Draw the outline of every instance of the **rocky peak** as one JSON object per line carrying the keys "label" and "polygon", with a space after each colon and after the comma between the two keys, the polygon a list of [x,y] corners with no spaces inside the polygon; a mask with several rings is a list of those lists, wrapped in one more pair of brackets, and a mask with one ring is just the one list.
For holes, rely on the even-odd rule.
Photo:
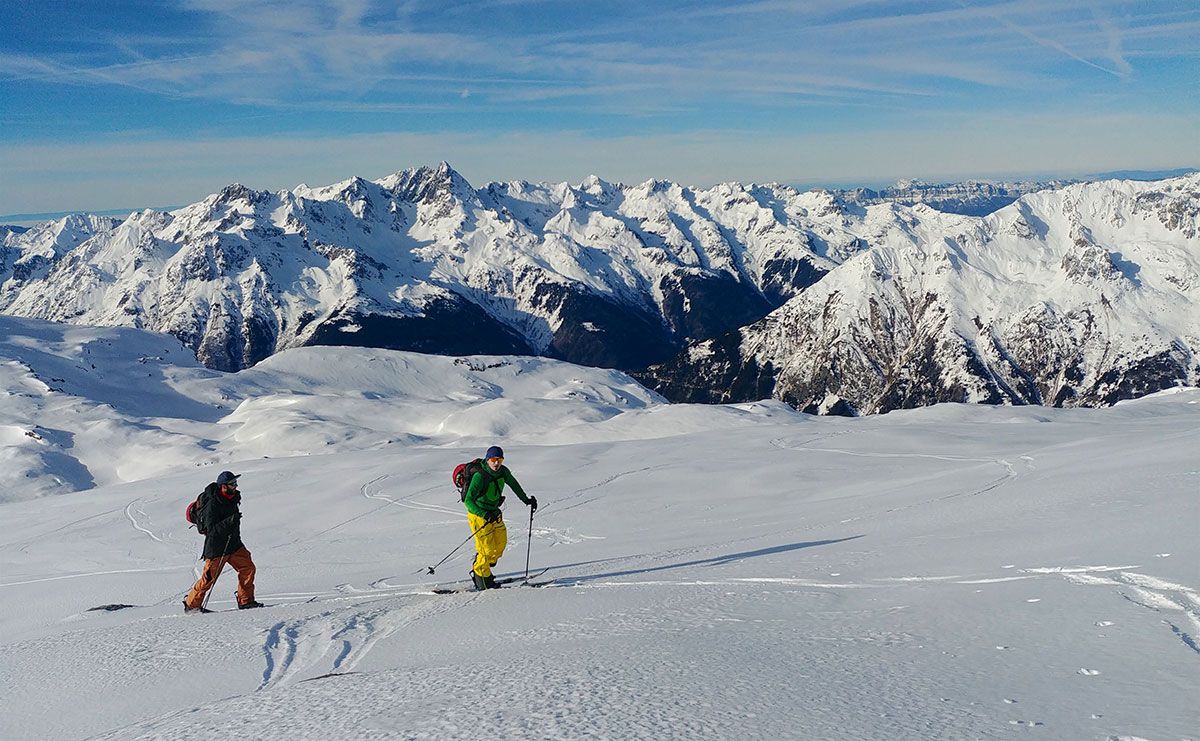
{"label": "rocky peak", "polygon": [[380,181],[378,183],[402,200],[418,204],[451,198],[463,201],[470,201],[476,198],[475,191],[465,179],[446,162],[442,161],[436,168],[424,166],[399,172]]}

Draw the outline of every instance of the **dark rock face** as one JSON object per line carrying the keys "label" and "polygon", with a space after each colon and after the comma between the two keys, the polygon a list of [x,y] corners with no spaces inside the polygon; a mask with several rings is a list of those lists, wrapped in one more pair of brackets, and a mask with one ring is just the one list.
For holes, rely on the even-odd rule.
{"label": "dark rock face", "polygon": [[626,368],[641,367],[670,355],[680,346],[659,317],[645,308],[632,307],[586,292],[572,290],[561,285],[543,285],[538,289],[548,308],[552,306],[562,322],[555,332],[548,352],[549,356],[575,363],[597,367]]}
{"label": "dark rock face", "polygon": [[1187,367],[1178,356],[1183,353],[1165,351],[1151,357],[1136,359],[1123,372],[1115,369],[1108,371],[1101,376],[1094,396],[1088,400],[1090,405],[1111,405],[1123,400],[1137,398],[1148,394],[1178,386],[1187,373]]}
{"label": "dark rock face", "polygon": [[741,282],[727,273],[713,274],[677,272],[664,278],[659,285],[664,297],[662,309],[663,315],[674,336],[684,340],[705,339],[760,319],[779,304],[773,304],[752,285]]}
{"label": "dark rock face", "polygon": [[827,271],[818,267],[810,260],[795,258],[770,259],[765,262],[761,281],[763,294],[772,305],[779,306],[798,292],[816,283]]}
{"label": "dark rock face", "polygon": [[322,322],[304,345],[321,345],[372,347],[434,354],[457,355],[482,354],[533,354],[528,345],[510,329],[497,322],[472,303],[455,297],[438,299],[426,305],[422,316],[392,316],[346,311]]}
{"label": "dark rock face", "polygon": [[685,350],[663,363],[629,373],[638,381],[676,403],[735,403],[753,401],[771,397],[776,387],[776,372],[769,361],[762,364],[753,356],[744,356],[740,349],[743,336],[741,330],[734,330]]}

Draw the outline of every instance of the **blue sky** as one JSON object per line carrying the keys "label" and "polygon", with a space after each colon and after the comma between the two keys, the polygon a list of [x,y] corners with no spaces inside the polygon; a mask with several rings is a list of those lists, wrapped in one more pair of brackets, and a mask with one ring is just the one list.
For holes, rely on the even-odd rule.
{"label": "blue sky", "polygon": [[405,168],[447,160],[477,188],[490,180],[579,181],[589,174],[632,184],[654,176],[700,187],[723,181],[882,185],[903,177],[933,180],[1082,175],[1120,169],[1162,169],[1200,166],[1200,6],[1195,1],[1035,0],[887,1],[883,0],[591,2],[496,0],[485,2],[336,0],[4,1],[0,34],[0,215],[171,206],[194,202],[232,182],[267,190],[333,183],[354,175],[375,179]]}

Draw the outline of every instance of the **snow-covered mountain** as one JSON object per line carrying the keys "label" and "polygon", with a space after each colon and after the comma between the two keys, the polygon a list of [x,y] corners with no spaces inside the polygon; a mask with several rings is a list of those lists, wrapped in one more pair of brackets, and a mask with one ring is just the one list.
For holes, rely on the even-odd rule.
{"label": "snow-covered mountain", "polygon": [[171,334],[193,349],[206,366],[227,371],[249,366],[285,348],[315,344],[352,344],[439,353],[531,353],[593,365],[631,368],[666,359],[687,340],[709,337],[757,319],[806,287],[846,256],[867,246],[827,194],[802,194],[790,188],[725,185],[701,192],[654,180],[631,188],[590,178],[579,186],[497,182],[477,191],[444,162],[439,168],[407,170],[375,182],[355,178],[332,186],[268,193],[233,185],[199,203],[169,213],[144,211],[103,229],[98,218],[68,217],[7,238],[0,256],[0,312],[21,316],[87,324],[135,326]]}
{"label": "snow-covered mountain", "polygon": [[81,324],[145,328],[174,335],[209,368],[236,371],[287,348],[310,345],[356,345],[446,354],[537,354],[589,365],[632,369],[661,364],[643,378],[672,399],[784,398],[804,409],[866,412],[952,399],[1070,404],[1104,403],[1196,378],[1199,174],[1151,183],[1114,181],[1032,193],[983,219],[888,202],[865,206],[844,193],[731,183],[700,190],[655,180],[629,187],[590,177],[580,184],[493,183],[476,190],[444,162],[437,168],[408,169],[374,182],[355,178],[334,185],[270,193],[233,185],[196,204],[170,212],[139,212],[122,221],[76,215],[5,236],[0,252],[0,313]]}
{"label": "snow-covered mountain", "polygon": [[827,413],[872,413],[945,401],[1080,406],[1109,404],[1179,384],[1197,385],[1200,372],[1200,174],[1156,182],[1109,181],[1032,194],[984,219],[961,217],[951,224],[922,205],[909,210],[890,206],[903,225],[899,239],[873,238],[871,248],[849,258],[816,284],[754,325],[694,345],[644,377],[670,399],[725,401],[773,396],[804,410]]}

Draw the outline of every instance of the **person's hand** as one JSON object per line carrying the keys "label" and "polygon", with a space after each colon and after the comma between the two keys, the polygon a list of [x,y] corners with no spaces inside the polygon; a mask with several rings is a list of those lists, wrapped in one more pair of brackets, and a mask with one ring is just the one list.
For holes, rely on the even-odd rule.
{"label": "person's hand", "polygon": [[530,496],[529,499],[529,505],[531,508],[531,512],[536,512],[538,507],[538,503],[536,497]]}
{"label": "person's hand", "polygon": [[486,515],[485,520],[486,523],[495,523],[501,521],[502,514],[500,510],[497,510],[490,512]]}

